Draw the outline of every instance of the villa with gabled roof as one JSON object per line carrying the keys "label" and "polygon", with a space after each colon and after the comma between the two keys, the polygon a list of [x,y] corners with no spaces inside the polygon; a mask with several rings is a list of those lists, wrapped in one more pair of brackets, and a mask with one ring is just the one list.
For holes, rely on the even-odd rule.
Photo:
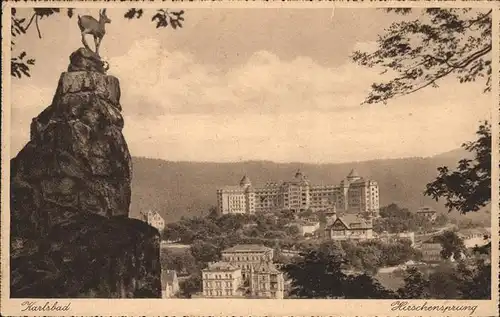
{"label": "villa with gabled roof", "polygon": [[334,217],[330,219],[330,223],[326,226],[325,231],[325,236],[333,240],[368,240],[374,238],[372,220],[365,218],[358,214],[343,214],[342,216],[338,216],[334,213]]}

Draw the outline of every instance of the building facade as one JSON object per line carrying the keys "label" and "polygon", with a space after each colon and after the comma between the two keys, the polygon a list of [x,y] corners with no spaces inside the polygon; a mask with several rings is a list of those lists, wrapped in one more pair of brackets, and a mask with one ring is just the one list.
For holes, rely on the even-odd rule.
{"label": "building facade", "polygon": [[391,243],[389,242],[394,242],[404,240],[410,241],[412,247],[415,245],[415,233],[413,232],[406,232],[390,233],[384,232],[377,235],[376,236],[377,239],[381,241]]}
{"label": "building facade", "polygon": [[149,211],[141,212],[141,216],[143,221],[154,227],[161,233],[165,228],[165,222],[164,220],[158,212],[150,210],[147,210]]}
{"label": "building facade", "polygon": [[244,279],[247,278],[252,268],[261,263],[262,262],[272,261],[274,254],[274,250],[270,248],[260,245],[253,245],[249,244],[247,245],[237,245],[222,251],[222,261],[228,262],[232,265],[242,270],[242,275]]}
{"label": "building facade", "polygon": [[274,249],[259,245],[249,245],[237,245],[222,251],[222,260],[234,267],[240,269],[244,287],[247,295],[253,298],[261,298],[282,299],[284,295],[284,280],[283,273],[277,269],[272,262],[274,254]]}
{"label": "building facade", "polygon": [[222,261],[221,262],[211,263],[206,269],[202,270],[202,296],[208,298],[221,298],[242,297],[242,286],[243,282],[241,272],[242,270],[226,262]]}
{"label": "building facade", "polygon": [[491,230],[486,228],[473,228],[469,229],[463,229],[457,232],[457,234],[463,241],[466,248],[470,248],[479,247],[483,246],[491,242]]}
{"label": "building facade", "polygon": [[346,240],[356,240],[360,241],[365,240],[369,240],[374,238],[373,232],[373,228],[371,219],[366,219],[359,215],[355,214],[346,214],[346,215],[335,217],[331,219],[332,223],[326,226],[325,231],[325,236],[330,239],[339,241]]}
{"label": "building facade", "polygon": [[443,261],[441,254],[442,247],[440,243],[437,243],[433,241],[429,241],[422,243],[422,244],[419,248],[422,253],[422,261],[430,263],[434,263],[438,262]]}
{"label": "building facade", "polygon": [[255,214],[255,191],[252,187],[251,183],[247,176],[244,176],[240,182],[240,186],[226,186],[217,190],[217,207],[219,214]]}
{"label": "building facade", "polygon": [[417,210],[417,214],[418,216],[426,218],[432,221],[434,221],[437,217],[437,212],[433,209],[429,207],[422,207]]}
{"label": "building facade", "polygon": [[362,179],[354,169],[339,185],[312,185],[299,169],[292,180],[281,183],[267,183],[264,187],[254,188],[247,176],[243,177],[239,186],[227,186],[217,190],[217,202],[219,214],[233,214],[242,213],[253,214],[257,212],[265,212],[279,210],[290,210],[297,212],[309,210],[316,211],[322,211],[334,208],[341,211],[347,211],[370,214],[376,217],[379,212],[379,189],[376,181]]}
{"label": "building facade", "polygon": [[263,261],[251,269],[249,277],[249,282],[250,296],[253,298],[259,298],[284,299],[284,280],[282,272],[279,271],[272,262],[268,261]]}

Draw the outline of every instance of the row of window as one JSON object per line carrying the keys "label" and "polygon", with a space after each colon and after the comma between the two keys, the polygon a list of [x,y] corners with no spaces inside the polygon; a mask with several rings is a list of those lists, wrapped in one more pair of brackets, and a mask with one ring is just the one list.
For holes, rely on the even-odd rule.
{"label": "row of window", "polygon": [[260,260],[265,258],[266,257],[263,253],[263,255],[257,256],[257,255],[239,256],[234,256],[224,257],[227,258],[230,262],[235,261],[260,261]]}
{"label": "row of window", "polygon": [[220,290],[207,290],[205,294],[205,295],[212,296],[221,296],[225,295],[228,296],[233,295],[233,290],[224,290],[226,291]]}
{"label": "row of window", "polygon": [[205,283],[205,287],[209,288],[214,287],[219,288],[223,286],[223,284],[226,286],[224,287],[231,288],[232,286],[232,282],[224,282],[226,283],[216,281],[214,282],[210,281],[206,281]]}
{"label": "row of window", "polygon": [[[227,279],[231,279],[233,277],[232,274],[228,273],[227,273],[223,275],[221,274],[217,274],[213,275],[215,279],[223,279],[223,278]],[[205,274],[204,278],[208,279],[210,276],[209,274]]]}

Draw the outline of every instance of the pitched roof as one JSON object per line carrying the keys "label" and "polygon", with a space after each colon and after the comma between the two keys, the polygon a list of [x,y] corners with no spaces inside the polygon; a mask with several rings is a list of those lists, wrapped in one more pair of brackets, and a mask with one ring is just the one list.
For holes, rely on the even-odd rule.
{"label": "pitched roof", "polygon": [[422,207],[417,210],[417,213],[436,213],[436,211],[429,207]]}
{"label": "pitched roof", "polygon": [[251,185],[251,181],[250,180],[247,176],[248,175],[244,175],[240,182],[240,186]]}
{"label": "pitched roof", "polygon": [[246,252],[253,251],[257,252],[260,251],[262,252],[272,250],[271,248],[266,247],[262,245],[250,244],[243,244],[239,245],[236,245],[232,247],[226,249],[221,252]]}
{"label": "pitched roof", "polygon": [[217,262],[209,264],[208,268],[207,268],[202,271],[234,271],[239,269],[235,267],[234,266],[227,262],[219,261],[221,262]]}
{"label": "pitched roof", "polygon": [[299,168],[296,172],[295,177],[296,179],[300,179],[301,180],[305,179],[305,175],[302,173],[300,169]]}
{"label": "pitched roof", "polygon": [[239,191],[243,192],[243,188],[242,190],[241,186],[227,185],[229,186],[224,186],[218,189],[221,190],[235,191]]}
{"label": "pitched roof", "polygon": [[267,261],[263,261],[254,266],[254,272],[273,273],[280,273],[280,272],[272,262]]}
{"label": "pitched roof", "polygon": [[367,229],[372,228],[372,226],[368,221],[357,215],[353,214],[344,214],[336,219],[334,223],[327,228],[330,229],[336,222],[340,221],[349,229]]}
{"label": "pitched roof", "polygon": [[364,179],[360,177],[360,178],[356,180],[353,182],[351,183],[354,184],[364,184],[368,182],[369,181],[367,181]]}
{"label": "pitched roof", "polygon": [[360,176],[356,170],[354,169],[352,169],[348,175],[347,178],[359,178]]}

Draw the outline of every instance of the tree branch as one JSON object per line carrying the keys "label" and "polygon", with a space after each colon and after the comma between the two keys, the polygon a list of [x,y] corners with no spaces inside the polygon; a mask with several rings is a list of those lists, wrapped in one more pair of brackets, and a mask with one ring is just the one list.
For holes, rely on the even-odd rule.
{"label": "tree branch", "polygon": [[469,28],[476,23],[481,21],[485,19],[487,17],[491,15],[492,11],[492,9],[491,8],[488,12],[481,16],[476,19],[470,21],[469,25],[465,27]]}
{"label": "tree branch", "polygon": [[23,29],[26,31],[28,30],[36,15],[37,17],[37,14],[35,13],[31,16],[31,17],[29,22],[25,28]]}
{"label": "tree branch", "polygon": [[480,50],[474,53],[468,57],[465,61],[461,62],[461,64],[456,66],[455,68],[464,68],[474,61],[490,52],[492,48],[492,46],[493,45],[489,44],[487,46]]}
{"label": "tree branch", "polygon": [[35,23],[38,33],[39,38],[41,39],[42,37],[41,38],[41,33],[39,28],[38,19],[38,15],[35,19]]}
{"label": "tree branch", "polygon": [[435,82],[443,77],[444,77],[451,73],[451,72],[455,69],[451,68],[441,74],[436,75],[433,79],[429,81],[425,84],[419,87],[407,92],[401,93],[401,96],[407,95],[413,93],[431,85],[435,84]]}

